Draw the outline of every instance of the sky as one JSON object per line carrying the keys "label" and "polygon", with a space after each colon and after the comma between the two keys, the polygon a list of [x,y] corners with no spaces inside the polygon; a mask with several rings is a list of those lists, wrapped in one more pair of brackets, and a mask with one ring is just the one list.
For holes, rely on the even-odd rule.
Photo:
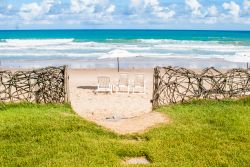
{"label": "sky", "polygon": [[250,0],[0,0],[0,29],[4,30],[11,29],[183,29],[228,30],[250,30]]}

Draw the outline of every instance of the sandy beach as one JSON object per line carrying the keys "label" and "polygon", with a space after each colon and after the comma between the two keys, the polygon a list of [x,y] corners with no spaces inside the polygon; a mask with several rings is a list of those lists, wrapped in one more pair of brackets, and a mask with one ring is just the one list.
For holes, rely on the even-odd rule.
{"label": "sandy beach", "polygon": [[[153,69],[137,70],[123,70],[119,73],[114,69],[80,70],[78,70],[70,70],[69,75],[70,95],[70,99],[74,108],[78,110],[81,109],[81,115],[90,119],[101,119],[114,117],[127,118],[138,116],[138,115],[152,111],[150,101],[152,97],[153,79]],[[119,74],[124,72],[129,73],[129,79],[132,80],[134,79],[134,74],[141,73],[145,75],[146,85],[146,91],[144,94],[142,93],[129,94],[125,92],[115,93],[111,94],[101,93],[95,94],[94,91],[97,85],[97,76],[109,76],[113,85],[117,84],[119,78]],[[123,111],[126,109],[126,112]]]}
{"label": "sandy beach", "polygon": [[[69,72],[70,98],[71,104],[74,110],[81,116],[87,119],[105,127],[113,130],[120,133],[131,133],[145,130],[148,126],[152,126],[158,123],[165,122],[167,118],[158,113],[152,113],[152,105],[150,101],[152,97],[153,81],[153,69],[140,69],[132,70],[134,69],[121,70],[119,74],[116,69],[71,69]],[[129,80],[133,80],[136,74],[144,74],[146,83],[146,93],[130,93],[120,92],[111,94],[101,93],[95,94],[94,91],[97,85],[97,76],[109,76],[113,85],[117,84],[119,77],[121,73],[129,73]],[[134,125],[129,128],[129,124],[133,124]]]}

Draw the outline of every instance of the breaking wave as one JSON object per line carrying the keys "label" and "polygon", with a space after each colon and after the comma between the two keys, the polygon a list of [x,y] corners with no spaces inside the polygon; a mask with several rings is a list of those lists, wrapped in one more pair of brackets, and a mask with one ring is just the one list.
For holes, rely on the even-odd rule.
{"label": "breaking wave", "polygon": [[[153,58],[157,59],[162,58],[219,58],[235,62],[250,61],[249,55],[250,53],[250,45],[245,43],[237,42],[205,41],[176,40],[156,39],[109,39],[102,41],[92,41],[76,40],[72,38],[67,39],[2,39],[0,42],[0,57],[6,59],[10,57],[19,57],[19,59],[23,59],[35,57],[49,57],[53,58],[64,57],[77,57],[79,58],[84,57],[95,58],[97,59],[110,52],[110,51],[119,49],[125,51],[131,55],[140,55],[140,57]],[[246,53],[247,56],[240,55],[239,53]]]}

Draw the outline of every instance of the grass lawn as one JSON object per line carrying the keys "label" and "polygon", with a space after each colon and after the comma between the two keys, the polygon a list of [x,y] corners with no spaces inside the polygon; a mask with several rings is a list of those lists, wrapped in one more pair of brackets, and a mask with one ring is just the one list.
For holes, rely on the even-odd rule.
{"label": "grass lawn", "polygon": [[151,166],[167,166],[171,167],[178,166],[182,167],[187,166],[240,166],[238,167],[250,166],[250,97],[236,101],[231,100],[219,101],[196,101],[185,104],[174,105],[158,109],[158,111],[166,113],[172,120],[171,124],[152,129],[141,135],[119,136],[83,119],[78,117],[71,109],[69,105],[58,105],[10,104],[6,105],[0,104],[0,166],[92,166],[123,166],[122,160],[124,157],[145,156],[151,161]]}

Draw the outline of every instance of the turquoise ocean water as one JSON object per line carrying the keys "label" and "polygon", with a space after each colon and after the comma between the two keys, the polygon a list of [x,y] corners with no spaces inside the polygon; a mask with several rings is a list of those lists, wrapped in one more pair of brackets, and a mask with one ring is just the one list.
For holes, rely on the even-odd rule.
{"label": "turquoise ocean water", "polygon": [[122,56],[120,64],[124,67],[143,67],[145,68],[157,66],[157,65],[164,66],[170,65],[175,66],[181,66],[194,68],[199,67],[213,66],[224,67],[243,67],[246,62],[250,62],[250,31],[202,31],[160,30],[13,30],[9,31],[3,29],[0,33],[0,55],[1,65],[5,67],[40,67],[52,65],[59,65],[66,64],[74,68],[87,68],[110,67],[115,67],[116,63],[113,58],[117,55]]}

